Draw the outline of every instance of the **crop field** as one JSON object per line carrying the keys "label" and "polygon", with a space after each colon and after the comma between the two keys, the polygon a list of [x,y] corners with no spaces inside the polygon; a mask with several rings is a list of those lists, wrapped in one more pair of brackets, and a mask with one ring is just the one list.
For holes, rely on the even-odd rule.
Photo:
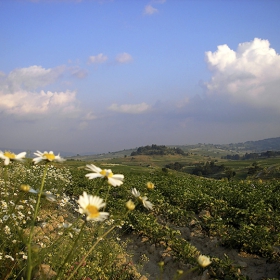
{"label": "crop field", "polygon": [[[174,279],[280,279],[280,182],[277,178],[266,178],[268,171],[276,168],[279,159],[270,159],[258,161],[258,165],[267,171],[258,177],[244,175],[255,161],[218,161],[242,173],[242,180],[235,178],[228,181],[202,177],[163,168],[165,164],[173,161],[192,162],[184,156],[151,157],[145,156],[115,158],[99,161],[68,160],[63,162],[55,162],[50,155],[49,160],[32,163],[32,159],[26,159],[24,163],[14,161],[2,166],[0,172],[1,200],[2,208],[0,220],[1,231],[0,279]],[[201,156],[195,160],[203,160],[208,156]],[[101,199],[92,201],[90,195]]]}

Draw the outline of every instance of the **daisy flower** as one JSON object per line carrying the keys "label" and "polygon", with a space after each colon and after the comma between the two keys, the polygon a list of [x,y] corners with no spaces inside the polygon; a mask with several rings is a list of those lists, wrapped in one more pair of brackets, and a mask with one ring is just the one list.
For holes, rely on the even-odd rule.
{"label": "daisy flower", "polygon": [[149,210],[152,210],[153,209],[153,205],[149,200],[148,202],[148,198],[146,196],[142,197],[141,196],[139,191],[135,188],[134,187],[131,191],[133,195],[137,198],[142,202],[143,206]]}
{"label": "daisy flower", "polygon": [[33,188],[28,185],[24,184],[23,183],[20,187],[20,190],[26,192],[34,193],[36,194],[39,192],[33,189]]}
{"label": "daisy flower", "polygon": [[143,206],[149,210],[152,210],[153,208],[153,204],[149,201],[148,200],[146,196],[145,196],[141,198],[143,205]]}
{"label": "daisy flower", "polygon": [[136,198],[140,197],[140,192],[135,188],[133,188],[131,192],[132,192],[132,193]]}
{"label": "daisy flower", "polygon": [[95,173],[91,173],[84,175],[90,179],[101,178],[106,178],[108,179],[108,183],[113,186],[119,186],[123,184],[124,175],[120,174],[113,174],[111,170],[112,169],[102,169],[92,164],[90,165],[86,165],[86,170],[92,171]]}
{"label": "daisy flower", "polygon": [[200,266],[204,268],[205,267],[211,264],[210,258],[208,258],[208,257],[204,255],[200,255],[197,260],[197,261]]}
{"label": "daisy flower", "polygon": [[17,155],[9,151],[5,151],[4,154],[1,150],[0,153],[0,158],[4,160],[4,164],[7,165],[9,165],[10,161],[20,161],[22,162],[26,155],[26,152],[23,152]]}
{"label": "daisy flower", "polygon": [[78,203],[80,207],[78,211],[82,214],[86,214],[87,216],[87,220],[103,221],[104,220],[108,217],[109,213],[105,212],[99,212],[99,209],[105,206],[106,204],[102,199],[96,196],[89,195],[85,192],[83,192],[83,195],[79,197]]}
{"label": "daisy flower", "polygon": [[46,152],[46,151],[43,153],[39,151],[36,151],[38,152],[34,153],[37,157],[33,159],[33,162],[36,164],[40,162],[41,161],[57,162],[61,162],[65,161],[65,159],[61,158],[59,153],[56,157],[53,152],[54,151]]}

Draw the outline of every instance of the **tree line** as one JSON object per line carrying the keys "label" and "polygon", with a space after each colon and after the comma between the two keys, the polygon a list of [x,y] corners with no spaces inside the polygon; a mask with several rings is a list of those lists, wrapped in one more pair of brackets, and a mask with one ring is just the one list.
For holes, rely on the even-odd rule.
{"label": "tree line", "polygon": [[152,144],[151,146],[149,145],[137,148],[137,150],[132,152],[131,155],[131,156],[142,155],[167,155],[171,154],[173,155],[178,154],[185,155],[184,151],[181,149],[176,147],[172,148],[167,147],[164,145],[160,145]]}
{"label": "tree line", "polygon": [[240,154],[230,155],[223,156],[220,158],[224,159],[237,160],[248,160],[262,158],[268,158],[280,156],[280,151],[265,151],[267,152],[255,153],[245,153],[245,155],[238,155]]}

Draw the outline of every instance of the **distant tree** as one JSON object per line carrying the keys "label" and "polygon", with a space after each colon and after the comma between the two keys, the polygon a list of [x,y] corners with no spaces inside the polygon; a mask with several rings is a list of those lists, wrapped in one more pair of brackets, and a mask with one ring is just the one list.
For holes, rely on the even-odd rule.
{"label": "distant tree", "polygon": [[228,180],[229,180],[235,176],[236,174],[236,173],[233,169],[229,168],[225,171],[225,173]]}
{"label": "distant tree", "polygon": [[168,169],[164,167],[162,168],[162,172],[163,172],[167,174],[168,173]]}

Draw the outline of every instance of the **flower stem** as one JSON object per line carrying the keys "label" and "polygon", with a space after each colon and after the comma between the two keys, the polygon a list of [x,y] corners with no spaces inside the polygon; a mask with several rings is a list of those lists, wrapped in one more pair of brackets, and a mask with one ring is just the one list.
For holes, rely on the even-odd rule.
{"label": "flower stem", "polygon": [[112,226],[109,230],[99,237],[98,237],[96,241],[87,253],[82,259],[78,265],[72,273],[67,279],[70,280],[75,274],[82,265],[83,264],[85,260],[90,254],[102,239],[108,235],[116,226]]}
{"label": "flower stem", "polygon": [[196,271],[199,267],[197,266],[195,267],[194,267],[188,270],[182,274],[181,275],[177,275],[179,276],[174,279],[179,279],[184,276],[192,272]]}
{"label": "flower stem", "polygon": [[4,167],[4,175],[5,189],[5,197],[7,200],[8,191],[7,193],[7,188],[8,174],[7,170],[8,166],[6,164]]}
{"label": "flower stem", "polygon": [[48,164],[46,164],[45,167],[44,171],[40,188],[34,214],[33,221],[30,230],[27,246],[28,251],[28,255],[27,274],[27,278],[25,279],[29,280],[31,279],[32,267],[32,249],[31,251],[32,243],[32,238],[34,230],[35,224],[35,223],[37,219],[40,203],[41,198],[45,181],[48,168]]}
{"label": "flower stem", "polygon": [[70,251],[66,257],[63,263],[60,267],[59,269],[59,273],[58,273],[56,278],[54,279],[59,279],[62,274],[64,271],[65,264],[68,262],[74,250],[75,249],[78,242],[78,240],[79,240],[83,230],[86,223],[84,220],[84,223],[82,225],[79,233]]}

